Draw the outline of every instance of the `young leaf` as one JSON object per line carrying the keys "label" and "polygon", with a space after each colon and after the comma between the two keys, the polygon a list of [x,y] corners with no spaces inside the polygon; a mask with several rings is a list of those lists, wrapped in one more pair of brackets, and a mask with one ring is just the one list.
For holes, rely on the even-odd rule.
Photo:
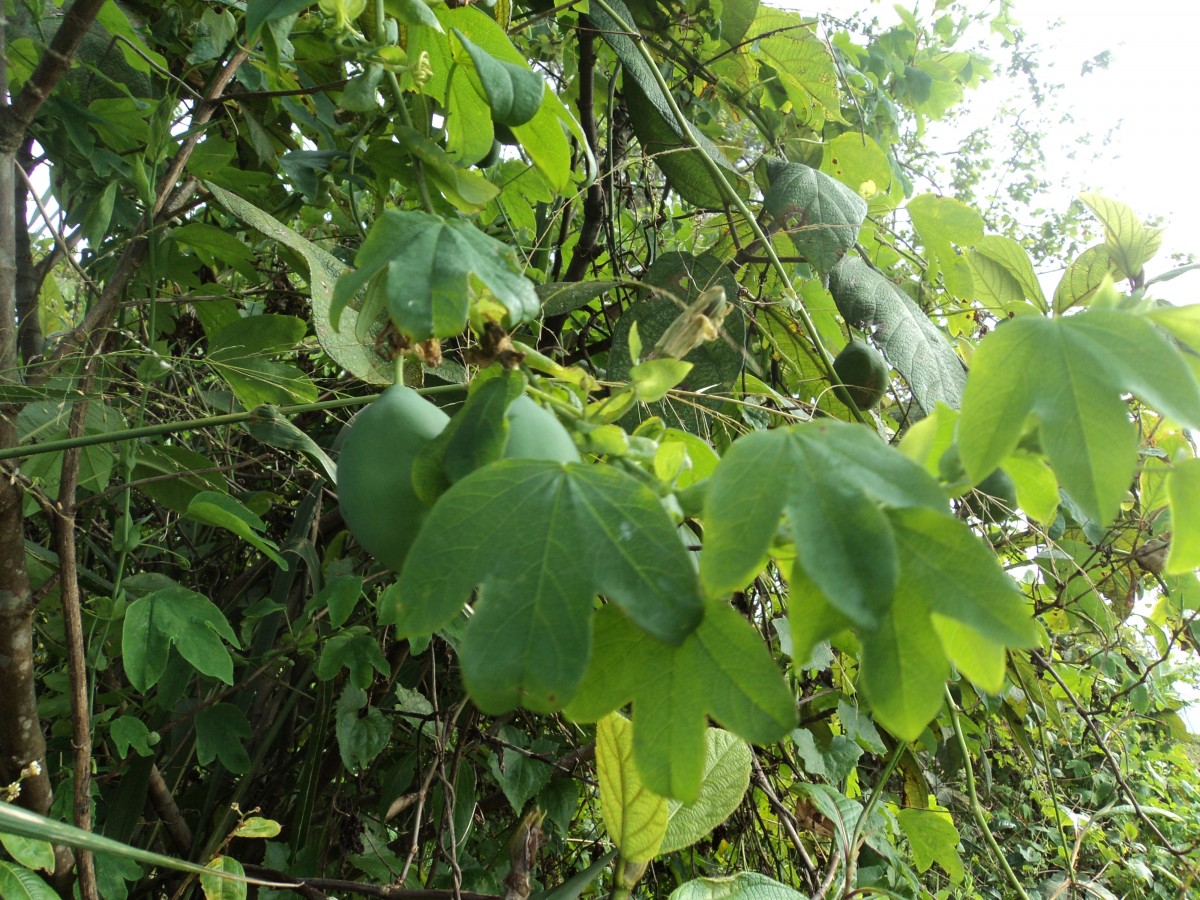
{"label": "young leaf", "polygon": [[657,855],[667,829],[668,801],[651,791],[643,782],[633,759],[634,725],[615,712],[598,721],[596,732],[596,757],[602,814],[606,828],[624,860],[635,862],[649,861]]}
{"label": "young leaf", "polygon": [[704,770],[706,713],[743,739],[764,745],[779,739],[795,726],[795,705],[789,690],[756,631],[725,603],[709,604],[700,627],[679,647],[667,646],[642,630],[612,605],[597,613],[592,661],[577,694],[565,713],[578,721],[595,721],[632,700],[636,759],[642,777],[653,792],[688,803],[697,801]]}
{"label": "young leaf", "polygon": [[1015,448],[1031,413],[1041,423],[1041,441],[1061,485],[1087,516],[1098,523],[1107,523],[1115,516],[1136,466],[1137,435],[1120,394],[1131,391],[1161,412],[1188,426],[1200,425],[1200,386],[1177,349],[1142,315],[1125,311],[1093,310],[1074,316],[1052,319],[1024,317],[1009,322],[982,341],[975,354],[957,434],[962,462],[972,480],[980,480],[994,470]]}
{"label": "young leaf", "polygon": [[469,41],[457,27],[453,32],[466,50],[478,76],[495,122],[510,126],[526,124],[537,113],[546,89],[541,77],[527,67],[496,59],[484,50]]}
{"label": "young leaf", "polygon": [[1087,304],[1092,296],[1105,281],[1118,273],[1106,245],[1097,245],[1087,249],[1068,265],[1055,291],[1054,302],[1054,313],[1062,313],[1074,306],[1082,306]]}
{"label": "young leaf", "polygon": [[889,364],[904,376],[920,409],[928,415],[939,401],[958,409],[966,380],[966,369],[954,350],[937,327],[906,294],[856,256],[846,256],[830,272],[830,289],[842,314],[850,324],[871,332]]}
{"label": "young leaf", "polygon": [[506,312],[508,321],[513,324],[531,320],[541,309],[533,286],[519,271],[519,263],[511,249],[480,231],[467,220],[446,220],[423,212],[389,210],[377,219],[356,257],[356,270],[343,276],[335,287],[331,316],[335,325],[346,304],[362,286],[371,281],[369,290],[383,292],[391,319],[399,331],[414,341],[455,336],[465,330],[471,305],[472,281],[477,280],[487,287]]}
{"label": "young leaf", "polygon": [[1112,263],[1125,278],[1136,279],[1141,276],[1145,264],[1157,253],[1162,241],[1162,229],[1149,228],[1142,223],[1130,207],[1096,193],[1085,193],[1079,197],[1096,215],[1105,226],[1105,246]]}
{"label": "young leaf", "polygon": [[222,640],[235,647],[239,646],[238,640],[219,608],[203,595],[179,586],[173,586],[154,591],[134,601],[127,609],[123,626],[122,647],[125,671],[134,687],[144,693],[158,681],[166,667],[170,646],[174,645],[179,652],[194,668],[227,684],[233,684],[232,659]]}
{"label": "young leaf", "polygon": [[[478,470],[459,481],[441,497],[409,553],[397,589],[385,594],[381,617],[409,637],[430,633],[451,621],[478,586],[480,601],[467,627],[461,656],[466,684],[479,707],[494,714],[521,705],[543,712],[558,709],[571,697],[586,668],[591,644],[594,595],[603,593],[658,638],[677,646],[696,627],[703,609],[693,565],[659,501],[648,488],[615,468],[510,458]],[[547,552],[554,552],[554,565],[545,563]]]}

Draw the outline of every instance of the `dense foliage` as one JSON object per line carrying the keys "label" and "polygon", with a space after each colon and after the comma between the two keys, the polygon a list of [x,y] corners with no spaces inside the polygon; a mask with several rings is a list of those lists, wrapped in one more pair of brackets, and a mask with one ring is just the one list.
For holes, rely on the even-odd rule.
{"label": "dense foliage", "polygon": [[[890,28],[847,26],[745,0],[321,0],[7,1],[0,136],[0,274],[0,896],[419,897],[709,897],[1190,897],[1200,868],[1200,782],[1178,692],[1200,633],[1200,466],[1185,428],[1200,427],[1200,314],[1154,301],[1159,233],[1123,204],[1098,193],[1036,235],[1021,233],[1014,209],[974,206],[975,159],[955,161],[952,194],[936,191],[922,134],[993,70],[966,36],[980,25],[1017,40],[1004,8],[983,16],[947,0]],[[1064,253],[1068,265],[1048,294],[1037,269]],[[1102,236],[1076,253],[1082,210]]]}

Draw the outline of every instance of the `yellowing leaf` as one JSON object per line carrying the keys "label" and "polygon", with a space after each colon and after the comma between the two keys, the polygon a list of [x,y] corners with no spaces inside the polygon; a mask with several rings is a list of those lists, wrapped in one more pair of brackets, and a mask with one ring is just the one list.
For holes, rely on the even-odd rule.
{"label": "yellowing leaf", "polygon": [[633,758],[633,724],[616,712],[598,721],[596,736],[596,756],[602,814],[605,825],[622,858],[632,862],[649,861],[656,856],[667,830],[668,805],[666,799],[650,791],[643,782]]}

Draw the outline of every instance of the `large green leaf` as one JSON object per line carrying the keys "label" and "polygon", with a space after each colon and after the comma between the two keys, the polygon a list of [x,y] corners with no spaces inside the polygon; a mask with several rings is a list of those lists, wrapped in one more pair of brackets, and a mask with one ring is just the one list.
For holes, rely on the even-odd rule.
{"label": "large green leaf", "polygon": [[613,606],[605,607],[596,617],[594,649],[587,675],[565,714],[578,721],[594,721],[632,701],[635,758],[643,779],[653,792],[687,803],[697,802],[705,769],[705,721],[706,713],[744,740],[768,744],[786,735],[795,726],[795,706],[792,695],[756,630],[724,603],[711,603],[701,624],[683,644],[675,648],[655,639]]}
{"label": "large green leaf", "polygon": [[683,641],[701,619],[702,605],[694,567],[658,499],[642,483],[614,468],[533,460],[504,460],[468,475],[443,494],[416,540],[395,590],[384,596],[382,617],[406,636],[426,635],[451,621],[477,587],[480,600],[467,627],[461,655],[465,683],[479,707],[494,714],[521,705],[540,711],[554,711],[570,699],[585,671],[590,653],[594,597],[603,594],[627,611],[641,627],[673,646]]}
{"label": "large green leaf", "polygon": [[959,357],[938,328],[906,294],[856,256],[847,256],[830,272],[830,289],[843,316],[854,326],[870,331],[888,362],[904,376],[921,411],[927,414],[932,412],[939,401],[958,409],[966,382],[966,369]]}
{"label": "large green leaf", "polygon": [[[24,405],[17,417],[17,426],[22,444],[66,439],[69,435],[69,421],[73,404],[64,402],[39,401]],[[102,490],[111,478],[115,462],[115,455],[111,443],[80,447],[78,487],[92,491]],[[31,479],[53,500],[58,496],[63,460],[63,452],[34,454],[21,462],[21,474]],[[82,435],[106,434],[124,429],[126,424],[120,412],[107,404],[93,401],[89,403],[84,417]],[[31,496],[25,502],[28,513],[35,502]]]}
{"label": "large green leaf", "polygon": [[510,126],[524,125],[537,113],[547,88],[539,75],[525,65],[499,60],[473,43],[458,28],[452,31],[461,42],[478,77],[492,113],[493,121]]}
{"label": "large green leaf", "polygon": [[1094,309],[1075,316],[1052,319],[1028,317],[1010,321],[982,341],[974,356],[957,434],[961,458],[968,475],[977,482],[990,473],[1014,450],[1031,414],[1041,425],[1041,441],[1058,479],[1087,517],[1104,524],[1116,515],[1121,499],[1132,481],[1137,457],[1137,435],[1122,394],[1130,391],[1180,423],[1194,427],[1200,424],[1200,387],[1177,348],[1142,315],[1132,312]]}
{"label": "large green leaf", "polygon": [[342,307],[342,330],[334,327],[330,312],[335,282],[348,270],[347,266],[327,251],[302,236],[256,206],[210,182],[205,182],[205,186],[215,199],[230,213],[265,236],[278,242],[299,256],[307,266],[314,327],[321,346],[335,362],[357,377],[371,384],[389,384],[393,381],[394,367],[379,357],[374,350],[354,337],[359,329],[357,309]]}
{"label": "large green leaf", "polygon": [[763,203],[765,208],[791,239],[798,252],[822,272],[828,272],[853,247],[867,211],[867,203],[858,193],[827,174],[805,165],[765,157],[760,164],[765,185]]}
{"label": "large green leaf", "polygon": [[789,111],[804,124],[819,132],[826,122],[842,122],[841,103],[838,86],[839,79],[834,60],[825,42],[816,34],[811,19],[806,20],[797,12],[762,6],[747,33],[752,42],[754,57],[772,66],[774,79],[783,87],[791,107]]}
{"label": "large green leaf", "polygon": [[1200,568],[1200,459],[1187,459],[1174,466],[1166,480],[1166,488],[1171,510],[1172,537],[1165,570],[1172,574],[1185,574]]}
{"label": "large green leaf", "polygon": [[891,526],[879,508],[921,506],[944,510],[945,498],[936,483],[920,466],[883,444],[875,435],[862,427],[829,421],[805,426],[754,433],[736,442],[713,474],[704,509],[705,547],[701,561],[701,578],[709,592],[716,595],[742,589],[762,569],[782,518],[796,546],[797,563],[845,616],[862,625],[872,625],[887,608],[896,580],[899,562]]}
{"label": "large green leaf", "polygon": [[218,607],[204,596],[180,585],[156,590],[134,601],[127,609],[123,625],[122,660],[127,677],[135,688],[144,693],[157,683],[166,668],[171,645],[197,670],[229,684],[233,683],[232,657],[222,640],[236,648],[240,646],[237,637]]}
{"label": "large green leaf", "polygon": [[1010,237],[999,235],[985,235],[975,242],[976,253],[1001,266],[1019,285],[1024,297],[1030,301],[1043,311],[1047,310],[1047,304],[1031,260],[1026,249]]}
{"label": "large green leaf", "polygon": [[935,862],[939,863],[956,883],[961,880],[964,872],[963,862],[957,850],[960,836],[948,811],[937,809],[904,808],[897,811],[897,821],[908,838],[918,870],[923,873]]}
{"label": "large green leaf", "polygon": [[645,153],[653,158],[672,188],[686,201],[696,206],[720,208],[729,200],[719,183],[715,180],[701,154],[706,154],[723,172],[725,180],[741,194],[747,189],[745,182],[729,162],[724,153],[694,126],[690,129],[701,149],[695,149],[687,139],[651,69],[638,50],[636,42],[640,40],[633,15],[621,0],[608,0],[608,4],[620,19],[615,19],[596,4],[590,7],[587,19],[620,59],[625,77],[625,96],[632,126]]}
{"label": "large green leaf", "polygon": [[596,763],[602,814],[606,829],[624,860],[635,862],[646,862],[657,856],[667,828],[668,801],[646,787],[633,760],[633,725],[621,715],[612,712],[596,724]]}
{"label": "large green leaf", "polygon": [[748,788],[752,765],[751,753],[746,743],[730,732],[716,728],[707,728],[706,735],[704,769],[697,799],[693,803],[683,804],[676,800],[669,801],[666,833],[658,851],[663,854],[686,848],[707,836],[739,806]]}
{"label": "large green leaf", "polygon": [[60,900],[60,895],[55,891],[36,873],[20,866],[0,860],[0,895],[8,900]]}
{"label": "large green leaf", "polygon": [[918,236],[941,270],[946,289],[955,296],[965,298],[971,296],[971,277],[966,259],[954,250],[955,243],[960,247],[973,245],[983,237],[984,225],[982,217],[976,210],[955,199],[928,193],[911,198],[906,207]]}
{"label": "large green leaf", "polygon": [[532,284],[520,272],[515,252],[465,220],[446,220],[424,212],[388,210],[376,220],[356,257],[356,270],[343,276],[335,288],[331,315],[335,324],[350,298],[370,281],[369,292],[381,292],[393,323],[400,332],[415,341],[456,336],[465,330],[473,301],[478,301],[480,294],[476,284],[482,284],[506,313],[509,324],[527,321],[539,314],[540,306]]}

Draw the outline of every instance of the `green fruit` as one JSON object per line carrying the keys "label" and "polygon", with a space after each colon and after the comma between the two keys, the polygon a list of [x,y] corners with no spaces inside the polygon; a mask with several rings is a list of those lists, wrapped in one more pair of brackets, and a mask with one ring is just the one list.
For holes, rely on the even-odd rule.
{"label": "green fruit", "polygon": [[836,357],[833,364],[834,369],[858,410],[867,410],[877,406],[889,386],[889,369],[881,354],[871,346],[859,341],[851,341]]}
{"label": "green fruit", "polygon": [[506,414],[510,429],[507,443],[503,454],[505,458],[541,459],[563,462],[580,462],[582,457],[570,435],[554,414],[541,407],[526,395],[521,395],[509,407]]}
{"label": "green fruit", "polygon": [[1017,506],[1016,489],[1012,479],[1001,469],[997,469],[979,483],[973,491],[964,496],[964,502],[967,509],[984,523],[990,525],[996,525],[1011,518]]}
{"label": "green fruit", "polygon": [[429,510],[418,498],[413,486],[412,468],[418,452],[444,429],[449,420],[447,415],[412,389],[402,385],[394,385],[355,416],[346,431],[338,463],[338,498],[344,522],[363,548],[385,566],[399,570]]}

